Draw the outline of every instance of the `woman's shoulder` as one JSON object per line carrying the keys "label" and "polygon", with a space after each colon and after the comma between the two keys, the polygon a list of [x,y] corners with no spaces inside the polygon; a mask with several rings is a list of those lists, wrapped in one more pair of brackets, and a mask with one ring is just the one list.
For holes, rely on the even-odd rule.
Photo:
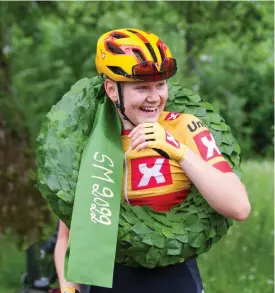
{"label": "woman's shoulder", "polygon": [[191,114],[185,113],[171,112],[163,111],[159,121],[159,123],[163,125],[164,127],[169,125],[169,126],[173,125],[175,127],[179,127],[183,129],[190,130],[188,131],[193,132],[200,128],[205,128],[205,127],[202,122],[199,118]]}

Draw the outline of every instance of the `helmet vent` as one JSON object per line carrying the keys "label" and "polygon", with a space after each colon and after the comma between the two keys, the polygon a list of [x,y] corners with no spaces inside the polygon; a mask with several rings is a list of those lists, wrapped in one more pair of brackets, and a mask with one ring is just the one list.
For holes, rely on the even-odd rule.
{"label": "helmet vent", "polygon": [[143,55],[141,51],[136,49],[134,49],[132,50],[135,55],[137,58],[139,62],[141,62],[146,61],[146,60]]}
{"label": "helmet vent", "polygon": [[114,38],[119,39],[123,38],[127,38],[129,36],[120,33],[118,32],[114,32],[111,36]]}
{"label": "helmet vent", "polygon": [[113,73],[119,75],[128,76],[128,75],[121,67],[115,66],[107,66]]}
{"label": "helmet vent", "polygon": [[165,57],[165,55],[161,47],[158,45],[158,47],[161,57],[162,61],[164,61]]}
{"label": "helmet vent", "polygon": [[106,44],[107,50],[111,52],[111,53],[120,54],[124,54],[124,51],[121,49],[115,44],[110,42],[106,42]]}
{"label": "helmet vent", "polygon": [[130,29],[126,30],[132,33],[137,34],[139,33],[133,30],[128,30]]}
{"label": "helmet vent", "polygon": [[147,43],[145,44],[150,53],[153,58],[154,62],[157,62],[157,58],[153,48],[152,47],[150,43]]}

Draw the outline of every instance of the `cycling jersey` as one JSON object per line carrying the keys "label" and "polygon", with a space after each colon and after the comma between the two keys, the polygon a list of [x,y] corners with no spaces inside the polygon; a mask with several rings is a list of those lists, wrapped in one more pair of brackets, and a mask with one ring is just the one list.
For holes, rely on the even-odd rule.
{"label": "cycling jersey", "polygon": [[[152,149],[145,149],[138,152],[134,150],[128,151],[130,139],[128,135],[131,131],[122,131],[122,137],[123,147],[125,154],[124,174],[123,183],[126,179],[127,188],[123,188],[123,197],[133,205],[150,205],[155,211],[167,211],[174,205],[183,201],[187,196],[192,183],[180,166],[176,161],[170,160],[165,158]],[[206,161],[213,166],[223,172],[232,172],[231,168],[222,155],[212,135],[199,119],[193,115],[168,112],[164,111],[157,122],[170,134],[169,143],[176,145],[178,141],[184,144],[195,153],[199,155]]]}

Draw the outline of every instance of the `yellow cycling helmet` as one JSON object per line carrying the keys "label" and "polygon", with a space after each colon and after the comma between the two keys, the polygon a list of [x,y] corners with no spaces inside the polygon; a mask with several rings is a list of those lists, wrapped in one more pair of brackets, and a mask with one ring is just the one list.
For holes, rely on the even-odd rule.
{"label": "yellow cycling helmet", "polygon": [[104,34],[98,39],[96,55],[96,67],[99,74],[104,75],[113,80],[118,82],[125,81],[157,81],[167,79],[171,77],[176,73],[177,69],[176,61],[173,57],[169,49],[156,35],[137,29],[124,28],[124,29],[113,30]]}

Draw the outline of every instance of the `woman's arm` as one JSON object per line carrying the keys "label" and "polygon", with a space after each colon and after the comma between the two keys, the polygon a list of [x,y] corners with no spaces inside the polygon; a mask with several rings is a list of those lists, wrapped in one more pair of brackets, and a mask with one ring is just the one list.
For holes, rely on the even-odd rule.
{"label": "woman's arm", "polygon": [[[184,136],[188,138],[188,145],[183,144],[176,140],[170,135],[169,135],[161,125],[157,123],[145,123],[139,125],[133,129],[129,135],[131,142],[131,148],[137,151],[148,148],[152,148],[158,151],[161,150],[163,154],[167,157],[178,162],[183,170],[209,204],[219,213],[226,217],[241,221],[247,218],[251,209],[245,188],[237,176],[231,172],[227,173],[221,172],[190,149],[191,146],[196,149],[193,137],[188,133]],[[184,130],[184,125],[182,127]]]}
{"label": "woman's arm", "polygon": [[246,219],[250,212],[251,208],[245,187],[234,173],[224,173],[215,168],[189,149],[186,153],[184,159],[179,163],[181,167],[192,182],[204,197],[211,207],[224,216],[241,221]]}
{"label": "woman's arm", "polygon": [[58,277],[59,283],[61,289],[66,287],[78,289],[76,290],[80,291],[80,285],[75,283],[67,282],[64,278],[64,263],[65,255],[68,243],[69,235],[69,230],[64,223],[60,220],[59,223],[59,228],[56,245],[55,247],[54,256],[55,265]]}

